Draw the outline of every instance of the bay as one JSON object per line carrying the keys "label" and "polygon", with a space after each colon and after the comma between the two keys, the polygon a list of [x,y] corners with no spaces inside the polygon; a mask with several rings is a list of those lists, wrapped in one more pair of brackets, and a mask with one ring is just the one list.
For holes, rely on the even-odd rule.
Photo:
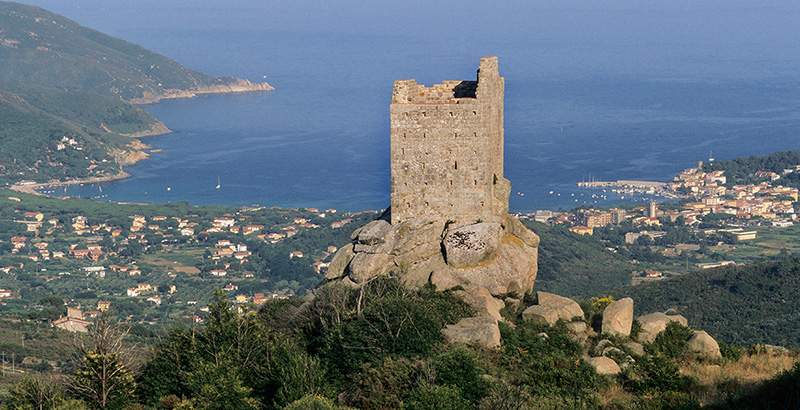
{"label": "bay", "polygon": [[428,85],[451,79],[474,79],[479,57],[497,54],[506,84],[505,113],[505,176],[512,181],[512,211],[567,208],[587,203],[607,206],[630,201],[617,196],[591,198],[599,192],[577,189],[577,181],[631,179],[667,181],[680,171],[712,155],[718,159],[800,149],[800,36],[795,26],[800,17],[799,5],[782,1],[759,7],[737,2],[711,2],[698,5],[670,1],[657,6],[621,1],[599,5],[589,2],[500,2],[490,7],[478,2],[411,3],[375,5],[368,2],[330,3],[303,1],[290,4],[242,0],[220,3],[203,1],[145,2],[40,0],[29,1],[101,31],[141,45],[203,72],[270,82],[277,90],[270,93],[205,96],[144,106],[176,133],[145,139],[155,150],[150,159],[125,169],[134,177],[97,186],[69,187],[66,194],[127,202],[160,202],[186,200],[194,204],[255,205],[349,210],[380,209],[389,204],[389,106],[393,81],[410,77]]}

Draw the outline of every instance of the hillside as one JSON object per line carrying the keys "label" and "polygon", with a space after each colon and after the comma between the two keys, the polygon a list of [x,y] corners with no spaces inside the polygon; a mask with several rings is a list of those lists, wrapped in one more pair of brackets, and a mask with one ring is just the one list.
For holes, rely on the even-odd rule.
{"label": "hillside", "polygon": [[692,325],[706,330],[725,342],[745,346],[762,343],[792,347],[800,346],[800,313],[797,308],[800,304],[800,257],[782,261],[757,263],[745,266],[730,266],[706,270],[646,285],[622,288],[612,292],[615,297],[631,297],[636,301],[637,315],[658,311],[671,310],[686,317]]}
{"label": "hillside", "polygon": [[75,178],[98,177],[106,178],[121,175],[121,166],[146,157],[140,150],[143,145],[132,137],[162,134],[169,132],[166,126],[151,115],[131,104],[155,102],[163,98],[191,97],[197,94],[273,90],[268,84],[253,84],[248,81],[229,77],[218,78],[189,69],[174,61],[138,46],[84,27],[70,20],[37,7],[8,2],[0,2],[0,103],[3,115],[0,121],[0,181],[11,185],[25,179],[38,182],[63,181]]}
{"label": "hillside", "polygon": [[567,296],[576,296],[606,292],[631,283],[631,273],[634,269],[627,257],[606,250],[604,244],[596,237],[589,235],[583,236],[573,233],[561,226],[551,226],[525,219],[523,223],[540,237],[538,271],[533,291],[545,291]]}

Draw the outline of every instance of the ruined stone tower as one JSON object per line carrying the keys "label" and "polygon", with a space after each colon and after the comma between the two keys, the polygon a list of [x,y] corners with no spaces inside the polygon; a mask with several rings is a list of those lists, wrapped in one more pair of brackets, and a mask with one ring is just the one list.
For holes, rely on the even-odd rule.
{"label": "ruined stone tower", "polygon": [[510,183],[503,176],[503,112],[504,78],[499,76],[497,57],[486,57],[481,59],[476,81],[446,81],[428,88],[412,80],[395,81],[391,107],[391,222],[394,224],[422,216],[459,222],[491,221],[500,219],[507,214]]}

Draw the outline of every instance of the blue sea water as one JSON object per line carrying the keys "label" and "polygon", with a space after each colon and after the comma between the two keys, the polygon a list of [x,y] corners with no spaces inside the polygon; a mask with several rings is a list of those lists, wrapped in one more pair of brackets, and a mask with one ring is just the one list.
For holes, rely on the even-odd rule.
{"label": "blue sea water", "polygon": [[744,2],[666,2],[654,6],[626,0],[603,3],[576,1],[530,2],[501,1],[491,6],[476,1],[374,5],[370,2],[261,2],[253,0],[204,1],[29,0],[87,26],[144,46],[199,71],[269,82],[276,92],[203,96],[199,98],[167,101],[144,107],[176,133],[144,140],[157,151],[147,160],[125,169],[134,177],[101,185],[67,188],[68,195],[132,202],[188,201],[194,204],[252,205],[330,208],[349,210],[380,209],[389,205],[389,106],[394,79],[413,78],[428,85],[448,79],[474,79],[479,57],[497,54],[506,84],[505,113],[505,176],[512,181],[512,211],[569,208],[586,203],[607,206],[631,200],[609,195],[605,201],[591,196],[599,192],[577,189],[577,181],[631,179],[668,181],[678,172],[710,157],[724,159],[800,148],[800,5],[788,1],[756,7]]}

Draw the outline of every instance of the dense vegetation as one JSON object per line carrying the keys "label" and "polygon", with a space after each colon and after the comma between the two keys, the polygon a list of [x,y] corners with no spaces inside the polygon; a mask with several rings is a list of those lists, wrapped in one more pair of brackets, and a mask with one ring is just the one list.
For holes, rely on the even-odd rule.
{"label": "dense vegetation", "polygon": [[[0,113],[0,183],[15,183],[21,180],[33,180],[38,182],[63,181],[69,178],[102,177],[118,174],[120,170],[120,156],[135,149],[131,144],[134,140],[124,135],[167,131],[163,124],[146,112],[126,102],[147,95],[160,95],[169,89],[184,90],[229,83],[235,79],[213,77],[187,68],[167,58],[130,43],[107,36],[37,7],[0,1]],[[59,147],[65,137],[75,143]]]}
{"label": "dense vegetation", "polygon": [[800,164],[800,151],[783,151],[760,157],[753,156],[749,157],[741,157],[731,160],[722,160],[703,165],[703,171],[708,172],[719,170],[723,170],[727,179],[727,185],[740,185],[756,183],[765,180],[765,178],[758,178],[753,175],[759,171],[773,172],[779,175],[783,175],[781,181],[782,185],[800,188],[800,173],[794,172],[784,175],[784,170],[793,169]]}
{"label": "dense vegetation", "polygon": [[728,266],[705,270],[659,282],[616,290],[612,293],[616,296],[634,298],[639,314],[669,310],[686,317],[691,324],[717,335],[722,341],[746,346],[758,343],[774,344],[791,347],[800,347],[800,291],[800,257],[782,261],[758,263],[744,266]]}
{"label": "dense vegetation", "polygon": [[545,291],[567,296],[572,296],[603,293],[629,284],[633,268],[630,263],[630,258],[607,250],[606,245],[595,236],[588,235],[584,236],[573,233],[563,226],[551,226],[525,219],[524,224],[540,236],[538,273],[535,284],[535,290]]}
{"label": "dense vegetation", "polygon": [[[775,363],[776,357],[725,345],[723,359],[709,360],[690,352],[685,341],[691,330],[674,323],[652,343],[645,344],[643,356],[627,348],[630,338],[600,334],[578,342],[563,321],[550,326],[522,320],[513,304],[504,310],[505,322],[499,323],[503,343],[498,349],[447,343],[439,329],[473,312],[455,296],[425,288],[416,291],[403,288],[396,279],[383,277],[373,280],[359,290],[337,284],[319,289],[313,301],[273,300],[259,308],[238,313],[221,292],[216,293],[205,327],[175,327],[143,357],[122,339],[132,331],[102,315],[87,337],[72,342],[75,352],[61,379],[38,372],[18,379],[6,398],[6,408],[87,409],[415,409],[697,409],[716,403],[725,408],[768,408],[797,404],[797,369],[784,373],[771,369],[778,377],[759,388],[757,383],[743,379],[701,380],[696,369],[741,368],[740,360]],[[615,347],[620,357],[629,357],[620,376],[601,376],[584,359],[586,345],[591,352],[601,339]],[[587,302],[585,324],[604,307],[595,300]],[[797,361],[793,353],[785,353],[783,364]]]}

